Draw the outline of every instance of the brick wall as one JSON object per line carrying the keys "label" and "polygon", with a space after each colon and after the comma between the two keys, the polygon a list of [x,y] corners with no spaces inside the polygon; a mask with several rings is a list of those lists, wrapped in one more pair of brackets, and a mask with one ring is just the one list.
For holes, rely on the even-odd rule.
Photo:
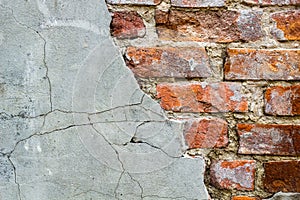
{"label": "brick wall", "polygon": [[212,198],[219,199],[258,199],[270,197],[277,192],[300,192],[300,34],[300,0],[246,0],[240,1],[226,0],[169,0],[106,0],[112,16],[111,33],[124,55],[124,60],[135,75],[142,89],[158,101],[169,117],[184,120],[184,137],[189,148],[186,154],[206,156],[207,167],[205,182]]}

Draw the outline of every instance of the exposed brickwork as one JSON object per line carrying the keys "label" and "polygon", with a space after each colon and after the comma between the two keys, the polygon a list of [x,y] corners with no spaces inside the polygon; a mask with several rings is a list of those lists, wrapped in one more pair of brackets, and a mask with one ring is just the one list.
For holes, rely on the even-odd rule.
{"label": "exposed brickwork", "polygon": [[209,77],[213,74],[210,68],[209,59],[206,52],[204,48],[187,47],[181,48],[173,48],[169,47],[165,48],[158,47],[154,48],[141,48],[129,47],[126,52],[127,65],[134,72],[136,76],[145,78],[154,77],[173,77],[177,78],[194,77]]}
{"label": "exposed brickwork", "polygon": [[260,13],[257,13],[245,11],[240,12],[232,11],[210,11],[212,10],[204,11],[189,11],[171,10],[168,12],[162,12],[160,11],[156,13],[156,21],[158,34],[160,38],[164,40],[185,41],[211,41],[223,43],[242,40],[251,41],[255,41],[262,37],[260,17]]}
{"label": "exposed brickwork", "polygon": [[300,33],[299,35],[300,29],[300,11],[298,10],[290,10],[292,11],[281,12],[275,13],[271,15],[272,20],[276,22],[276,27],[273,28],[272,33],[278,40],[300,40]]}
{"label": "exposed brickwork", "polygon": [[238,124],[237,129],[238,127],[239,141],[239,154],[259,154],[264,155],[262,154],[281,155],[300,155],[300,126],[292,125],[287,125],[265,124]]}
{"label": "exposed brickwork", "polygon": [[227,52],[228,56],[224,67],[225,75],[226,80],[300,80],[300,62],[299,58],[300,54],[300,50],[292,49],[294,50],[281,50],[277,49],[269,50],[245,49],[232,49],[228,49]]}
{"label": "exposed brickwork", "polygon": [[217,187],[227,189],[234,189],[241,190],[250,191],[254,189],[255,169],[255,161],[251,160],[235,160],[231,161],[217,161],[213,162],[210,169],[211,177],[212,184],[213,184]]}
{"label": "exposed brickwork", "polygon": [[[254,200],[287,198],[288,194],[278,197],[274,193],[280,191],[299,191],[298,181],[299,166],[282,160],[299,160],[300,152],[300,36],[299,8],[300,0],[186,0],[155,1],[151,0],[108,0],[112,14],[121,10],[138,11],[143,26],[139,26],[145,35],[133,32],[138,30],[135,25],[126,25],[118,30],[130,33],[126,40],[115,35],[115,40],[124,55],[125,62],[137,78],[141,88],[157,100],[165,111],[167,118],[182,121],[183,137],[187,156],[204,156],[208,168],[205,174],[205,183],[212,199],[233,200]],[[274,160],[279,161],[272,165]]]}
{"label": "exposed brickwork", "polygon": [[106,0],[107,3],[112,4],[126,4],[141,5],[156,5],[160,3],[162,1],[160,0]]}
{"label": "exposed brickwork", "polygon": [[245,0],[243,1],[250,4],[259,5],[269,6],[272,5],[300,5],[300,0]]}
{"label": "exposed brickwork", "polygon": [[211,118],[213,119],[191,119],[185,122],[184,133],[185,140],[187,145],[190,149],[197,148],[212,148],[216,147],[217,148],[224,147],[226,146],[228,142],[227,131],[228,131],[227,126],[228,126],[227,122],[221,119],[215,118]]}
{"label": "exposed brickwork", "polygon": [[221,7],[225,5],[225,0],[171,0],[171,5],[179,7],[189,7],[193,8],[204,7]]}
{"label": "exposed brickwork", "polygon": [[290,86],[286,87],[278,86],[267,88],[266,92],[265,93],[265,111],[267,114],[276,115],[282,115],[287,116],[300,115],[300,85],[293,85],[295,86]]}
{"label": "exposed brickwork", "polygon": [[235,196],[231,199],[234,200],[258,200],[260,199],[256,197],[242,196]]}
{"label": "exposed brickwork", "polygon": [[120,39],[130,39],[144,36],[146,31],[145,28],[145,24],[144,26],[143,20],[137,12],[133,11],[124,11],[120,12],[114,12],[112,16],[111,27],[111,31],[112,35]]}
{"label": "exposed brickwork", "polygon": [[178,112],[226,112],[230,111],[235,112],[246,112],[248,109],[248,103],[246,99],[241,92],[242,89],[241,84],[237,83],[222,82],[220,83],[214,83],[210,84],[204,83],[182,83],[168,84],[170,83],[162,84],[157,85],[157,97],[161,99],[161,105],[164,109],[173,111]]}
{"label": "exposed brickwork", "polygon": [[269,162],[264,164],[265,173],[264,184],[265,189],[270,192],[280,192],[278,191],[287,192],[300,192],[300,161],[279,161],[275,162]]}

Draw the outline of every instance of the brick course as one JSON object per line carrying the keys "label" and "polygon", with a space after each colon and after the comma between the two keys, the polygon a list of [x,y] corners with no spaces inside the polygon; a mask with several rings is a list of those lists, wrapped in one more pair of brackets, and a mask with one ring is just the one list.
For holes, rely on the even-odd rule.
{"label": "brick course", "polygon": [[300,115],[300,85],[295,85],[291,86],[285,87],[280,86],[268,87],[265,93],[265,111],[267,114],[274,115],[289,116]]}
{"label": "brick course", "polygon": [[300,40],[300,33],[299,35],[300,29],[300,11],[298,10],[292,10],[288,11],[275,13],[271,15],[272,20],[275,22],[275,26],[273,28],[272,33],[274,37],[281,41],[292,40]]}
{"label": "brick course", "polygon": [[264,180],[264,186],[267,191],[272,192],[280,192],[278,191],[287,192],[300,192],[300,162],[299,160],[297,161],[280,161],[268,162],[264,164],[265,175]]}
{"label": "brick course", "polygon": [[219,83],[213,83],[209,84],[205,83],[179,83],[169,84],[171,83],[159,84],[157,87],[157,97],[161,99],[161,106],[166,110],[171,110],[177,112],[226,112],[230,111],[235,112],[246,112],[248,109],[248,103],[246,97],[243,96],[242,91],[242,86],[238,83],[223,82]]}
{"label": "brick course", "polygon": [[131,39],[144,36],[146,31],[145,26],[141,17],[137,12],[133,11],[128,11],[130,12],[124,11],[120,11],[122,12],[115,12],[112,14],[111,29],[111,34],[116,37],[120,39]]}
{"label": "brick course", "polygon": [[262,37],[261,23],[260,19],[261,17],[261,13],[248,11],[243,11],[239,12],[235,11],[191,11],[171,10],[168,12],[156,11],[156,22],[158,34],[161,40],[186,41],[197,41],[204,42],[209,41],[223,43],[242,40],[249,41],[255,41]]}
{"label": "brick course", "polygon": [[225,79],[230,80],[300,80],[300,62],[299,58],[300,54],[300,50],[296,49],[283,50],[279,49],[266,50],[248,49],[235,48],[233,49],[229,48],[227,51],[228,56],[224,67]]}
{"label": "brick course", "polygon": [[210,67],[208,55],[203,47],[195,48],[197,47],[186,47],[180,48],[164,47],[146,48],[142,48],[128,47],[126,53],[127,64],[130,69],[134,72],[136,76],[145,78],[158,77],[171,77],[180,78],[203,77],[209,77],[212,75],[212,71]]}
{"label": "brick course", "polygon": [[198,119],[194,118],[194,119],[187,120],[185,123],[184,130],[184,135],[186,143],[189,149],[200,148],[212,148],[216,147],[217,148],[224,147],[227,145],[228,141],[227,133],[228,129],[227,127],[228,125],[226,121],[221,119],[216,118],[208,119]]}
{"label": "brick course", "polygon": [[294,155],[292,156],[300,155],[300,126],[292,125],[287,125],[265,124],[238,124],[237,129],[238,127],[239,141],[239,154],[257,154],[262,155],[266,154],[275,155]]}
{"label": "brick course", "polygon": [[212,184],[213,184],[217,187],[225,189],[234,189],[241,190],[250,191],[254,189],[255,169],[255,161],[251,160],[234,160],[230,161],[217,161],[213,162],[210,168],[211,178]]}

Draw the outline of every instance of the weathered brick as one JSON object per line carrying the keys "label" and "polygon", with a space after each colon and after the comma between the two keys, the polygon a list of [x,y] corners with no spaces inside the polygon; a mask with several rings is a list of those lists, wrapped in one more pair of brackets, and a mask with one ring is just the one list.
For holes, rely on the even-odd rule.
{"label": "weathered brick", "polygon": [[300,80],[300,62],[299,58],[300,54],[300,50],[296,49],[283,50],[279,49],[267,50],[247,49],[234,48],[226,50],[228,55],[224,68],[226,80]]}
{"label": "weathered brick", "polygon": [[241,190],[250,191],[254,189],[255,175],[255,161],[253,160],[234,160],[230,161],[216,161],[212,162],[210,169],[211,181],[213,185],[221,189],[234,189]]}
{"label": "weathered brick", "polygon": [[172,6],[181,7],[189,7],[193,8],[202,7],[221,7],[225,5],[225,0],[171,0],[171,4]]}
{"label": "weathered brick", "polygon": [[257,197],[241,196],[235,196],[231,199],[234,200],[259,200],[259,198]]}
{"label": "weathered brick", "polygon": [[298,10],[292,10],[290,11],[280,12],[272,14],[271,17],[275,24],[271,32],[279,41],[292,40],[300,40],[300,11]]}
{"label": "weathered brick", "polygon": [[239,141],[239,154],[258,154],[281,155],[300,155],[300,126],[294,125],[289,125],[267,124],[238,124],[237,129],[238,127]]}
{"label": "weathered brick", "polygon": [[280,86],[276,86],[268,88],[267,89],[265,93],[265,112],[268,114],[274,115],[289,116],[300,115],[300,85],[296,85],[292,86],[288,86],[286,87]]}
{"label": "weathered brick", "polygon": [[225,82],[215,83],[207,83],[203,82],[201,83],[169,83],[159,84],[157,87],[157,97],[161,99],[161,106],[166,110],[171,110],[177,112],[226,112],[230,111],[235,112],[246,112],[248,109],[248,103],[246,97],[241,93],[242,87],[240,83]]}
{"label": "weathered brick", "polygon": [[160,3],[162,1],[160,0],[106,0],[107,3],[112,4],[125,4],[140,5],[156,5]]}
{"label": "weathered brick", "polygon": [[300,162],[299,160],[297,161],[277,161],[264,163],[265,176],[263,181],[264,183],[265,190],[269,192],[280,192],[278,191],[287,192],[300,192]]}
{"label": "weathered brick", "polygon": [[146,32],[145,26],[141,17],[136,11],[119,11],[113,13],[112,18],[111,24],[110,26],[112,35],[120,39],[130,39],[144,36]]}
{"label": "weathered brick", "polygon": [[245,2],[249,4],[258,5],[268,6],[269,5],[300,5],[300,0],[242,0]]}
{"label": "weathered brick", "polygon": [[187,145],[189,149],[200,148],[214,148],[214,147],[218,148],[227,146],[228,142],[227,131],[227,127],[228,125],[226,121],[221,119],[216,118],[206,119],[198,119],[194,118],[196,119],[191,119],[186,121],[184,125],[184,137]]}
{"label": "weathered brick", "polygon": [[179,78],[190,77],[210,77],[212,74],[209,63],[209,59],[206,52],[204,48],[189,47],[179,48],[163,47],[147,48],[143,48],[129,47],[126,52],[127,66],[134,72],[136,76],[145,78],[146,77],[175,77]]}
{"label": "weathered brick", "polygon": [[156,21],[157,31],[160,39],[178,41],[210,41],[223,43],[242,40],[249,41],[255,41],[262,37],[261,22],[261,13],[249,11],[243,11],[239,12],[235,11],[215,11],[209,10],[203,11],[170,10],[169,12],[157,11],[156,14]]}

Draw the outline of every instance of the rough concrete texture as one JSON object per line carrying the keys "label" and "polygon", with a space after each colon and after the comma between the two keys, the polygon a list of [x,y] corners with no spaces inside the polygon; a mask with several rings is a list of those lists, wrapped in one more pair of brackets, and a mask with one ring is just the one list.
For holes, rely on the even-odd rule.
{"label": "rough concrete texture", "polygon": [[201,157],[191,158],[182,156],[186,148],[182,136],[183,127],[181,122],[167,120],[159,105],[141,91],[131,71],[127,69],[121,55],[109,36],[110,16],[103,0],[69,1],[28,1],[18,0],[14,1],[2,0],[0,4],[0,57],[1,114],[0,139],[0,199],[10,200],[103,199],[209,199],[203,180],[205,163]]}

